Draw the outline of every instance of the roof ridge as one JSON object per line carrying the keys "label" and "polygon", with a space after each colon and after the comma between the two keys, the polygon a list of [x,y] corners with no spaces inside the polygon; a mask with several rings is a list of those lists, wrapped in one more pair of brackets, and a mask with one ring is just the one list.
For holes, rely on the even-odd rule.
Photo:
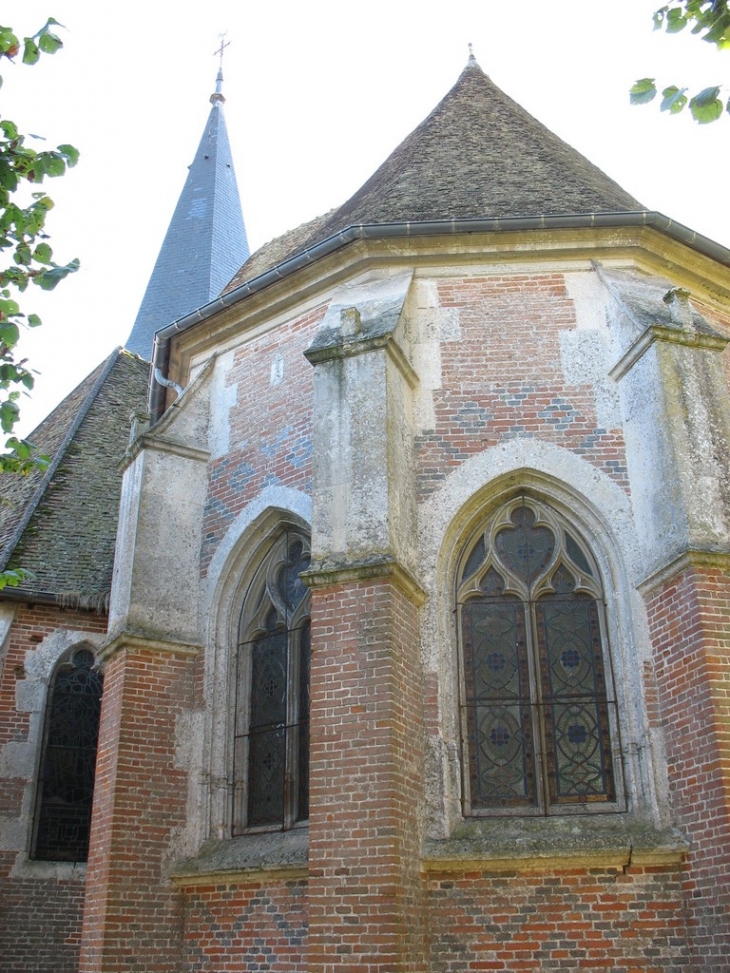
{"label": "roof ridge", "polygon": [[118,345],[105,361],[99,375],[84,399],[69,427],[32,496],[24,508],[23,513],[0,556],[0,572],[5,569],[17,545],[23,536],[62,460],[74,439],[83,421],[116,363],[125,349]]}

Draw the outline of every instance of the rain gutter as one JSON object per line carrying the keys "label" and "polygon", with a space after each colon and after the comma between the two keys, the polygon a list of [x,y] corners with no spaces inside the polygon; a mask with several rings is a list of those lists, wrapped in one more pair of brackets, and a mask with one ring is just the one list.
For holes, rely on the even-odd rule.
{"label": "rain gutter", "polygon": [[[287,277],[357,240],[381,239],[537,230],[627,227],[650,227],[730,268],[730,250],[723,246],[656,211],[637,211],[528,217],[490,218],[459,220],[424,221],[352,225],[283,261],[264,273],[238,286],[198,309],[173,322],[156,333],[153,354],[153,367],[166,377],[169,363],[169,348],[171,339],[246,298]],[[154,380],[150,395],[150,411],[153,424],[164,411],[164,387]]]}

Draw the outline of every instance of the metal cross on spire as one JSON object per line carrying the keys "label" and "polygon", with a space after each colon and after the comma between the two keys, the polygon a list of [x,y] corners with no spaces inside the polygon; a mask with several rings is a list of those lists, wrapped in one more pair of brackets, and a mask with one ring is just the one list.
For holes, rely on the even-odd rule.
{"label": "metal cross on spire", "polygon": [[225,38],[228,32],[224,32],[219,35],[220,41],[220,45],[218,49],[214,52],[213,56],[219,56],[219,69],[222,73],[222,67],[223,55],[226,48],[230,45],[231,41],[225,41]]}
{"label": "metal cross on spire", "polygon": [[212,104],[223,103],[225,99],[222,93],[222,84],[223,80],[222,67],[223,56],[225,49],[229,46],[231,42],[225,40],[226,32],[219,34],[220,41],[220,45],[215,52],[213,56],[219,56],[219,69],[217,75],[215,93],[210,96],[210,100]]}

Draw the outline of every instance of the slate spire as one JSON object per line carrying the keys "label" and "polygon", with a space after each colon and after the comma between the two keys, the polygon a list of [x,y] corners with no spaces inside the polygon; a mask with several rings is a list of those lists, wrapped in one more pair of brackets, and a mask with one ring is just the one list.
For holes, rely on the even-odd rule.
{"label": "slate spire", "polygon": [[214,93],[210,96],[211,108],[203,134],[161,248],[126,346],[131,351],[146,359],[151,360],[155,332],[216,297],[249,255],[249,250],[229,141],[223,111],[222,72],[219,68]]}

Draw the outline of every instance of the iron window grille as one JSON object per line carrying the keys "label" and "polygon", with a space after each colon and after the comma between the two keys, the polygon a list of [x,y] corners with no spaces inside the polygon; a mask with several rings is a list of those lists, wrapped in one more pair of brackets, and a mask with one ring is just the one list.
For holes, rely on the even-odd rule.
{"label": "iron window grille", "polygon": [[458,574],[457,609],[459,631],[465,814],[560,814],[597,810],[621,810],[622,789],[617,712],[606,634],[604,597],[598,567],[587,545],[557,511],[539,501],[521,496],[500,507],[466,546]]}
{"label": "iron window grille", "polygon": [[245,597],[240,621],[236,663],[236,693],[234,749],[233,835],[252,830],[290,829],[308,819],[310,622],[309,617],[309,593],[299,576],[310,564],[309,539],[295,529],[288,529],[274,541],[256,571]]}
{"label": "iron window grille", "polygon": [[36,860],[81,862],[87,860],[88,854],[103,681],[102,672],[95,668],[94,653],[86,647],[79,647],[56,666],[49,688],[44,725],[44,732],[37,789],[34,829],[31,857]]}

